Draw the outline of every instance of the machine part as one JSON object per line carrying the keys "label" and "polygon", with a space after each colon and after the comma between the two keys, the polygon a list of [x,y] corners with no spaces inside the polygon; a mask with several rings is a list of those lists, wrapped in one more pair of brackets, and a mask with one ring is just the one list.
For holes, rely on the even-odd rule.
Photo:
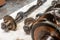
{"label": "machine part", "polygon": [[37,14],[35,19],[37,19],[43,15],[43,13],[39,13]]}
{"label": "machine part", "polygon": [[[39,18],[36,20],[32,18],[27,18],[27,19],[25,19],[25,21],[24,21],[24,27],[23,28],[25,32],[29,34],[29,33],[32,33],[30,32],[32,30],[32,26],[35,25],[36,23],[42,22],[47,20],[53,23],[55,23],[55,20],[53,20],[54,19],[54,16],[52,14],[45,14],[44,16],[43,14],[39,15],[38,13],[37,16],[39,16]],[[41,17],[43,17],[42,19]],[[40,17],[41,16],[41,17]],[[40,18],[41,18],[41,19]]]}
{"label": "machine part", "polygon": [[32,26],[36,20],[35,19],[30,17],[30,18],[25,19],[23,28],[26,34],[30,34],[32,27]]}
{"label": "machine part", "polygon": [[4,5],[5,3],[6,5],[6,0],[0,0],[0,7]]}
{"label": "machine part", "polygon": [[60,8],[60,1],[58,0],[53,0],[51,4],[52,6],[49,7],[45,12],[45,13],[53,10],[57,10],[53,8]]}
{"label": "machine part", "polygon": [[55,0],[51,3],[55,5],[50,6],[45,12],[46,13],[52,13],[50,14],[54,15],[57,25],[60,25],[60,11],[59,13],[60,9],[60,0],[55,1]]}
{"label": "machine part", "polygon": [[23,20],[24,14],[23,12],[19,12],[16,17],[15,22],[18,23],[22,18]]}
{"label": "machine part", "polygon": [[1,28],[5,30],[7,32],[10,30],[14,30],[15,32],[17,25],[15,21],[11,16],[7,15],[3,17],[4,22],[0,24],[2,25]]}
{"label": "machine part", "polygon": [[[42,5],[43,5],[43,2],[44,3],[48,0],[42,0],[44,1],[40,0],[37,0],[37,4],[35,5],[34,5],[25,12],[21,12],[17,13],[16,19],[20,21],[26,17],[38,8]],[[41,2],[41,5],[38,4],[40,4]],[[19,13],[20,13],[20,14],[19,15]],[[21,15],[22,15],[22,16],[21,17]]]}
{"label": "machine part", "polygon": [[[48,38],[48,36],[54,36],[55,37],[57,33],[57,36],[59,36],[59,38],[57,37],[58,40],[60,40],[60,35],[59,34],[60,34],[59,30],[56,28],[57,26],[50,23],[42,22],[41,23],[37,23],[37,24],[33,25],[33,27],[31,31],[31,35],[33,40],[46,40]],[[51,33],[50,32],[52,32],[53,35],[51,35]],[[48,30],[51,29],[51,31]],[[54,39],[55,39],[55,38]]]}
{"label": "machine part", "polygon": [[41,5],[47,1],[48,0],[37,0],[37,5]]}
{"label": "machine part", "polygon": [[[15,29],[18,22],[20,22],[23,19],[28,16],[28,15],[31,14],[31,12],[35,11],[38,7],[40,7],[41,5],[38,5],[38,4],[34,5],[25,12],[19,12],[19,13],[18,12],[16,18],[14,19],[11,16],[6,16],[3,18],[4,19],[4,22],[3,23],[5,23],[5,25],[8,27],[10,26],[10,30],[11,28],[14,29]],[[7,24],[5,23],[5,20],[7,20]],[[2,29],[4,29],[2,28]],[[39,0],[40,1],[40,0]],[[46,1],[45,2],[46,2]],[[39,2],[40,3],[40,2]],[[44,3],[44,2],[43,3]],[[6,18],[5,18],[6,17]],[[9,20],[8,19],[9,19]],[[4,27],[4,26],[3,26]],[[13,28],[12,28],[13,27]]]}

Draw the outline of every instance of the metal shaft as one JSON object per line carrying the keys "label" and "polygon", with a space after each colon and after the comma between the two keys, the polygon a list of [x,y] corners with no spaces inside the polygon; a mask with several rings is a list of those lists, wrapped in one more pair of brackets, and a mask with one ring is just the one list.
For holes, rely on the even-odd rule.
{"label": "metal shaft", "polygon": [[18,13],[18,15],[17,15],[15,20],[17,24],[19,22],[30,14],[38,8],[44,3],[47,1],[45,0],[41,1],[43,0],[37,0],[37,4],[33,6],[30,8],[25,12]]}

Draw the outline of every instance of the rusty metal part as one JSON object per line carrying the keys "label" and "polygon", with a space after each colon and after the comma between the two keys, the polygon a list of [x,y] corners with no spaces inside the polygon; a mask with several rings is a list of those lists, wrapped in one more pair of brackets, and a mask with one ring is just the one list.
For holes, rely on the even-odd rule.
{"label": "rusty metal part", "polygon": [[[47,24],[43,22],[42,24],[40,23],[36,23],[38,24],[33,25],[32,32],[31,31],[32,39],[35,40],[41,40],[41,38],[39,37],[42,37],[37,34],[42,34],[40,35],[44,36],[44,34],[40,32],[45,31],[46,33],[46,30],[48,34],[48,30],[40,29],[42,30],[38,29],[42,27],[40,26],[43,26],[50,25],[50,27],[56,31],[59,35],[58,34],[59,38],[57,38],[57,40],[60,40],[60,27],[53,23],[52,24],[48,23]],[[60,6],[59,8],[58,7],[59,6],[55,6],[60,3],[57,2],[56,4],[54,2],[52,5],[45,13],[49,12],[49,11],[53,10],[54,14],[53,12],[53,15],[56,16],[55,13],[55,11],[56,9],[57,7],[58,8],[58,9],[56,10],[59,10]],[[44,25],[44,24],[45,24],[46,25]],[[45,28],[46,28],[46,27],[45,26]],[[55,39],[55,40],[56,40],[56,39]]]}
{"label": "rusty metal part", "polygon": [[[33,40],[37,40],[40,39],[41,40],[43,36],[45,37],[44,34],[42,34],[41,32],[45,31],[45,32],[47,32],[47,36],[49,32],[48,29],[44,29],[44,26],[45,26],[45,28],[47,27],[48,28],[48,27],[54,29],[59,34],[60,33],[59,30],[55,27],[55,25],[52,25],[50,23],[42,22],[41,23],[37,23],[37,24],[33,25],[33,27],[31,31],[31,35]],[[40,33],[41,33],[41,35],[39,36]],[[42,36],[41,36],[42,35]],[[59,36],[59,35],[58,36]]]}
{"label": "rusty metal part", "polygon": [[7,15],[3,17],[4,22],[0,24],[2,25],[1,28],[5,30],[7,32],[11,30],[14,30],[15,32],[17,25],[15,21],[11,16]]}
{"label": "rusty metal part", "polygon": [[0,7],[4,5],[6,2],[6,0],[0,0]]}
{"label": "rusty metal part", "polygon": [[25,19],[23,28],[26,34],[30,34],[32,27],[32,26],[35,21],[35,19],[34,19],[30,17],[30,18]]}

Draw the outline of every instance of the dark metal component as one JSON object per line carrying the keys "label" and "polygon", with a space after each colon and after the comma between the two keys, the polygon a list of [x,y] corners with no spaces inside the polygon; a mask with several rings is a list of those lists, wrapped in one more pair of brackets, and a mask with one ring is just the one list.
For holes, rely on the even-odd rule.
{"label": "dark metal component", "polygon": [[22,18],[23,20],[24,15],[25,16],[23,12],[19,12],[16,17],[15,22],[18,23]]}
{"label": "dark metal component", "polygon": [[[16,26],[18,22],[19,22],[30,14],[31,14],[31,12],[35,11],[37,8],[40,7],[41,5],[39,5],[40,4],[40,2],[37,2],[37,4],[28,9],[28,11],[25,12],[19,12],[19,13],[17,13],[17,15],[15,19],[13,19],[11,16],[5,16],[3,19],[4,19],[4,22],[2,23],[2,27],[1,27],[2,29],[6,29],[6,30],[15,30],[17,26]],[[38,1],[41,1],[42,5],[44,2],[47,2],[45,0],[42,1],[41,0],[38,0]],[[5,17],[6,17],[6,18]],[[7,21],[6,20],[7,20]],[[6,22],[5,22],[6,21]],[[6,27],[6,28],[5,28]]]}
{"label": "dark metal component", "polygon": [[5,23],[1,23],[1,25],[2,27],[0,28],[5,29],[7,26],[6,27]]}
{"label": "dark metal component", "polygon": [[26,34],[30,34],[32,27],[32,26],[35,21],[36,20],[32,18],[29,18],[25,19],[23,28]]}
{"label": "dark metal component", "polygon": [[[27,18],[24,22],[24,27],[23,27],[25,32],[28,33],[29,32],[29,34],[31,30],[33,25],[35,24],[33,23],[38,23],[36,21],[40,22],[38,20],[39,20],[41,19],[35,20],[32,18]],[[54,18],[55,17],[51,14],[45,14],[45,16],[42,14],[41,16],[43,16],[46,18],[43,20],[41,20],[41,22],[44,21],[48,20],[49,21],[53,23],[55,23],[55,20],[53,20]],[[32,25],[30,27],[29,24],[30,24],[32,23]],[[39,14],[36,15],[38,16],[39,15],[40,16]],[[27,29],[28,31],[28,32],[26,31]],[[36,22],[33,22],[34,21]],[[30,28],[31,28],[31,29],[30,30]]]}
{"label": "dark metal component", "polygon": [[59,0],[56,0],[52,1],[52,6],[56,5],[58,1]]}
{"label": "dark metal component", "polygon": [[30,34],[30,32],[32,28],[33,27],[24,26],[23,28],[26,33],[26,34]]}
{"label": "dark metal component", "polygon": [[3,17],[4,22],[2,23],[1,24],[1,28],[5,30],[7,32],[11,30],[14,30],[15,32],[17,25],[15,21],[11,16],[7,15]]}
{"label": "dark metal component", "polygon": [[[46,13],[47,12],[54,11],[50,14],[53,14],[55,18],[55,20],[58,20],[59,22],[60,18],[60,11],[59,13],[60,7],[60,0],[55,0],[53,1],[52,2],[52,6],[49,7],[45,12]],[[56,11],[57,9],[57,13]]]}
{"label": "dark metal component", "polygon": [[[51,26],[51,28],[54,28],[57,33],[60,33],[59,28],[57,28],[57,26],[55,24],[47,22],[41,22],[39,23],[38,23],[34,25],[33,26],[32,30],[31,31],[31,35],[33,40],[34,40],[34,31],[41,26]],[[46,30],[43,30],[40,32],[44,31]],[[38,33],[37,35],[39,36]],[[41,33],[41,35],[42,35],[42,34]]]}
{"label": "dark metal component", "polygon": [[49,7],[45,12],[46,13],[47,12],[54,11],[50,14],[53,14],[55,18],[55,21],[56,19],[59,23],[60,21],[60,11],[59,13],[60,9],[60,0],[55,0],[52,2],[52,6]]}
{"label": "dark metal component", "polygon": [[45,12],[45,13],[50,11],[55,9],[52,8],[56,8],[59,7],[60,1],[58,0],[53,0],[51,4],[52,6],[49,7]]}
{"label": "dark metal component", "polygon": [[[16,18],[17,20],[21,21],[23,19],[28,16],[29,14],[31,14],[33,11],[35,11],[37,8],[40,7],[43,3],[45,3],[47,0],[44,0],[42,1],[42,0],[37,0],[38,1],[37,4],[28,9],[26,12],[22,12],[23,17],[21,17],[21,15],[19,13],[21,13],[20,11],[17,15]],[[41,4],[41,5],[40,4]],[[19,15],[18,15],[19,14]]]}
{"label": "dark metal component", "polygon": [[[50,11],[54,11],[52,13],[54,17],[53,18],[52,17],[50,18],[50,17],[47,17],[47,19],[49,19],[49,20],[47,20],[48,22],[40,22],[32,26],[33,27],[31,31],[31,35],[33,40],[35,40],[34,38],[34,36],[36,36],[36,35],[34,35],[37,31],[34,30],[38,29],[40,26],[50,26],[51,28],[55,29],[55,31],[60,34],[60,27],[57,25],[48,21],[51,21],[51,18],[52,18],[53,21],[53,18],[54,18],[54,20],[56,20],[56,14],[55,14],[56,13],[55,10],[59,10],[60,7],[60,5],[57,6],[57,4],[59,4],[58,0],[57,1],[53,1],[52,6],[48,8],[48,10],[45,13],[50,12]],[[42,30],[41,32],[39,31],[39,33],[41,33],[42,37],[44,34],[46,35],[45,33],[41,33],[42,31],[45,31],[45,30]],[[39,35],[37,34],[38,35],[38,38],[36,40],[41,40],[41,39],[38,39],[38,38],[40,38],[41,36],[39,37]],[[60,39],[56,38],[53,39],[53,40],[60,40]],[[45,32],[48,33],[48,32]],[[59,13],[60,14],[60,12]],[[58,7],[59,7],[59,8]],[[50,34],[49,34],[50,35]],[[59,35],[60,36],[60,35]]]}
{"label": "dark metal component", "polygon": [[42,16],[43,14],[44,13],[39,13],[35,16],[38,18]]}

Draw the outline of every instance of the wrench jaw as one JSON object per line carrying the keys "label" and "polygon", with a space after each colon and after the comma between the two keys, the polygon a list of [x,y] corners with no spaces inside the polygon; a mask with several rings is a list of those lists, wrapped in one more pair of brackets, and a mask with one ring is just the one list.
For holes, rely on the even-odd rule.
{"label": "wrench jaw", "polygon": [[1,28],[6,32],[10,31],[11,30],[15,31],[17,26],[17,25],[14,20],[11,16],[6,15],[6,16],[3,17],[4,22],[1,23]]}

